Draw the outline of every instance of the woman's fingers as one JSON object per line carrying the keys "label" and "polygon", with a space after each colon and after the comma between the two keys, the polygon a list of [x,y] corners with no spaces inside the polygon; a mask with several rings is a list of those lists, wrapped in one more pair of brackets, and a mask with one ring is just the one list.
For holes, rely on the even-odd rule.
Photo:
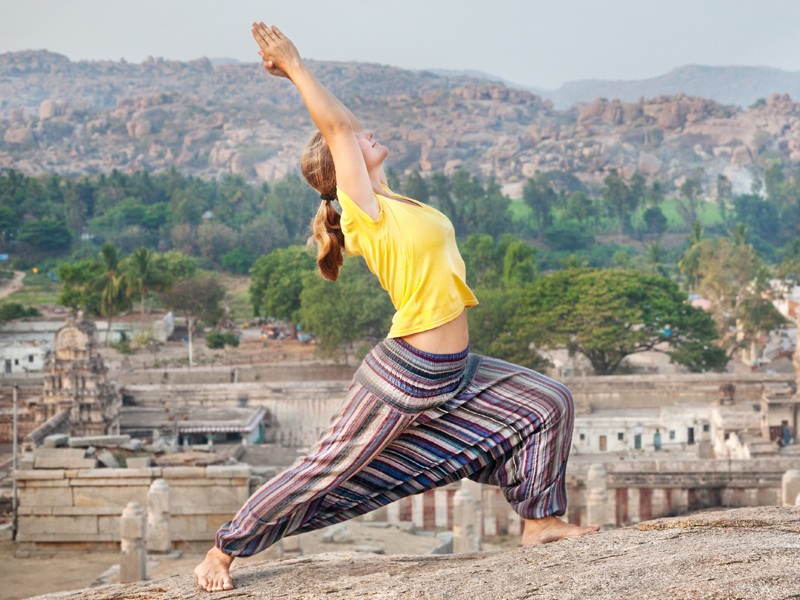
{"label": "woman's fingers", "polygon": [[269,47],[270,42],[274,41],[270,33],[266,27],[263,23],[253,23],[252,28],[252,32],[253,36],[258,43],[263,44]]}

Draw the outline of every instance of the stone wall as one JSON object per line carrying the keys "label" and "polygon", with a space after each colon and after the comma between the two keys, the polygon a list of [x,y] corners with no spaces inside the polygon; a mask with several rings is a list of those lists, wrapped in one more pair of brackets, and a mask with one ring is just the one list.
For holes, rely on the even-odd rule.
{"label": "stone wall", "polygon": [[[137,383],[143,377],[159,379],[158,372],[124,374],[123,395],[136,406],[188,406],[237,405],[245,398],[250,406],[267,406],[277,427],[275,442],[286,447],[309,447],[326,427],[345,397],[350,380],[342,378],[320,379],[320,375],[352,375],[352,369],[332,365],[324,366],[291,366],[277,370],[273,368],[206,371],[202,372],[170,371],[165,380],[148,383]],[[639,408],[655,408],[679,404],[695,403],[708,406],[719,397],[721,384],[732,383],[736,385],[736,402],[759,402],[765,385],[791,381],[790,375],[756,375],[740,376],[713,374],[680,376],[624,376],[571,378],[564,381],[572,392],[580,412],[585,413],[592,409]],[[188,377],[198,378],[181,383]]]}
{"label": "stone wall", "polygon": [[666,405],[696,403],[710,404],[720,397],[720,386],[724,384],[732,384],[736,387],[735,402],[752,402],[759,403],[766,385],[786,384],[794,380],[792,374],[780,374],[772,375],[762,374],[738,375],[706,373],[705,374],[665,375],[601,376],[567,378],[563,380],[575,398],[576,405],[597,408],[656,408]]}
{"label": "stone wall", "polygon": [[310,447],[327,427],[345,397],[349,382],[340,380],[328,381],[298,381],[287,382],[239,383],[197,385],[187,384],[153,385],[127,385],[123,391],[124,397],[132,399],[136,406],[162,407],[165,402],[170,408],[200,406],[237,406],[246,397],[248,406],[262,406],[267,408],[275,433],[274,443],[284,447],[293,448]]}
{"label": "stone wall", "polygon": [[120,539],[119,519],[127,504],[134,501],[146,507],[149,487],[155,479],[163,478],[169,486],[171,495],[172,539],[175,546],[195,542],[212,543],[218,527],[231,518],[249,496],[250,467],[246,465],[228,466],[143,468],[133,469],[37,469],[16,471],[19,493],[19,523],[17,541],[22,544],[45,545],[59,543],[117,543]]}
{"label": "stone wall", "polygon": [[156,369],[125,371],[112,374],[114,381],[121,385],[131,385],[192,384],[237,383],[258,382],[262,383],[281,382],[350,381],[356,369],[354,366],[331,364],[306,363],[275,366],[218,366],[189,369]]}
{"label": "stone wall", "polygon": [[[606,485],[608,496],[608,525],[623,526],[655,518],[673,516],[709,508],[722,508],[781,505],[782,482],[783,474],[797,465],[797,457],[784,457],[733,461],[723,460],[636,460],[603,463],[606,473]],[[591,492],[587,486],[589,464],[570,464],[569,471],[568,497],[569,501],[569,521],[579,524],[587,522],[587,498]]]}

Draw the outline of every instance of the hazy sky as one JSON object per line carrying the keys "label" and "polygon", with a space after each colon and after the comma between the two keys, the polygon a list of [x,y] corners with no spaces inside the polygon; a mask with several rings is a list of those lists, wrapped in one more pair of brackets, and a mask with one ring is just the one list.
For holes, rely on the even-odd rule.
{"label": "hazy sky", "polygon": [[185,60],[206,56],[256,61],[255,46],[248,31],[254,18],[276,24],[293,39],[304,56],[315,59],[372,62],[408,68],[476,69],[522,84],[550,88],[578,79],[636,79],[657,76],[684,64],[769,66],[800,72],[800,0],[451,0],[259,0],[0,0],[0,52],[45,48],[75,59],[109,59],[139,62],[149,56]]}

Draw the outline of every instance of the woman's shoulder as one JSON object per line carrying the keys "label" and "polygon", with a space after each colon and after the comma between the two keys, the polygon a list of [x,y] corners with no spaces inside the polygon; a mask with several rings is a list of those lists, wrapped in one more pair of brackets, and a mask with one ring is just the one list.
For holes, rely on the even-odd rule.
{"label": "woman's shoulder", "polygon": [[367,224],[376,225],[383,221],[385,199],[376,193],[374,195],[380,209],[377,219],[374,219],[368,214],[343,190],[337,187],[337,198],[341,207],[343,219],[351,219],[358,222]]}

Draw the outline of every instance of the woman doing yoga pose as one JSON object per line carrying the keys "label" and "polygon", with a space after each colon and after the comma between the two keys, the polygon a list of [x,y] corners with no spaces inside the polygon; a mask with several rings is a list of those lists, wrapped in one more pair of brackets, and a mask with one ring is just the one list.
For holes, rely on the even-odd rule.
{"label": "woman doing yoga pose", "polygon": [[[254,22],[252,31],[268,73],[287,78],[296,86],[318,130],[300,160],[303,174],[322,198],[311,228],[318,247],[318,265],[324,278],[335,281],[344,254],[362,256],[397,308],[388,337],[367,355],[355,375],[343,405],[308,455],[262,486],[218,533],[215,546],[193,573],[201,587],[209,592],[233,588],[229,568],[235,557],[258,553],[284,537],[321,528],[373,511],[399,499],[466,478],[500,487],[511,506],[525,521],[522,543],[530,546],[597,531],[597,527],[578,527],[557,519],[566,511],[565,471],[571,442],[574,410],[571,395],[564,386],[536,372],[496,359],[470,353],[466,309],[478,303],[465,280],[465,267],[457,247],[452,223],[440,211],[389,190],[382,165],[389,152],[308,69],[291,41],[277,28]],[[332,207],[333,200],[341,205],[341,214]]]}

